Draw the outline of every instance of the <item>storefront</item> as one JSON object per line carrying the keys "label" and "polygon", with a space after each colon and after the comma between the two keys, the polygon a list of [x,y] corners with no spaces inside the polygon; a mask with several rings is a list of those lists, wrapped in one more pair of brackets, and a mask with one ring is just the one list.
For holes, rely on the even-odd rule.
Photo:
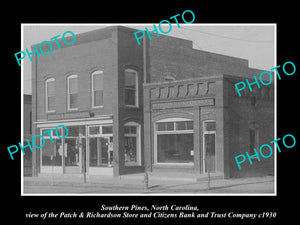
{"label": "storefront", "polygon": [[[51,132],[51,136],[45,136],[45,146],[40,151],[40,173],[83,173],[85,170],[87,174],[113,174],[113,146],[112,119],[91,120],[84,119],[80,120],[66,120],[43,123],[38,123],[37,126],[40,134],[50,129],[53,129],[59,124],[64,124],[68,129],[68,136],[64,139],[59,139],[53,130]],[[58,129],[58,135],[65,135],[63,129]]]}

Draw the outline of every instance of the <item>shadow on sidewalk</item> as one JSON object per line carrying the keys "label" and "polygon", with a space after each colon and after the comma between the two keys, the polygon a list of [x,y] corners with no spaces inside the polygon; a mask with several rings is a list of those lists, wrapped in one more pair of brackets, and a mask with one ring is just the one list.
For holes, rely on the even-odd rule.
{"label": "shadow on sidewalk", "polygon": [[[194,189],[196,189],[199,191],[204,190],[217,190],[225,188],[235,187],[242,186],[246,185],[267,183],[274,182],[274,180],[264,180],[262,181],[253,181],[243,182],[231,184],[222,185],[212,186],[214,182],[211,182],[210,187],[209,189],[208,189],[207,184],[207,182],[200,183],[200,182],[185,183],[168,185],[157,185],[149,186],[148,190],[152,190],[154,191],[155,189],[164,190],[168,190],[171,188],[178,188],[186,186],[195,186]],[[197,187],[198,185],[199,189]]]}

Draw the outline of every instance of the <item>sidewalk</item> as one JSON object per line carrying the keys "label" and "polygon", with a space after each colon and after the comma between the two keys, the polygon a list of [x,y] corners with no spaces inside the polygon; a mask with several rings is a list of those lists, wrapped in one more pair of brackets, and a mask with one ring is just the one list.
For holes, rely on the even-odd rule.
{"label": "sidewalk", "polygon": [[118,178],[114,178],[110,176],[87,176],[86,183],[84,183],[83,174],[56,174],[52,176],[51,174],[41,175],[38,177],[24,177],[24,194],[207,194],[253,194],[274,194],[274,177],[272,176],[231,179],[224,179],[217,176],[210,181],[210,187],[208,190],[208,182],[207,178],[203,177],[197,181],[194,177],[169,177],[150,174],[149,177],[148,189],[145,188],[144,177],[144,173],[139,174],[125,175]]}

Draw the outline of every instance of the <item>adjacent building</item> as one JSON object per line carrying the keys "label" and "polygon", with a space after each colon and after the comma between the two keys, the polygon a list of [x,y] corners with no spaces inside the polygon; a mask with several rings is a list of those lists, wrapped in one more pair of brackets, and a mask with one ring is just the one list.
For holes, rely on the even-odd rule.
{"label": "adjacent building", "polygon": [[[76,35],[75,44],[67,45],[59,39],[61,49],[57,50],[54,40],[51,54],[38,57],[33,53],[32,72],[32,135],[41,134],[62,124],[68,127],[69,133],[65,139],[60,139],[52,129],[52,139],[46,134],[44,148],[34,149],[32,157],[33,175],[41,173],[66,173],[109,174],[113,176],[144,171],[177,170],[197,174],[214,173],[219,174],[225,178],[274,174],[274,157],[258,161],[253,159],[253,166],[244,162],[242,171],[238,169],[234,159],[236,155],[252,151],[256,147],[274,140],[274,85],[257,88],[252,92],[245,88],[241,98],[237,94],[233,84],[259,74],[260,70],[249,68],[247,60],[194,49],[191,41],[173,37],[161,35],[138,46],[133,33],[137,30],[121,26],[113,26]],[[57,130],[62,135],[65,130]]]}
{"label": "adjacent building", "polygon": [[[32,96],[28,94],[24,94],[23,97],[23,124],[23,146],[26,146],[27,144],[27,138],[30,142],[32,137],[32,135],[31,137],[32,131]],[[26,153],[23,157],[23,168],[24,174],[25,176],[29,176],[32,175],[32,152],[30,151],[26,151]]]}

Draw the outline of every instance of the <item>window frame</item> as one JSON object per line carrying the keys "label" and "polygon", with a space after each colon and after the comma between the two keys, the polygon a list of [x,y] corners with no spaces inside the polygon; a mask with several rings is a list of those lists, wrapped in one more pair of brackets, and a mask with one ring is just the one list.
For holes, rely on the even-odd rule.
{"label": "window frame", "polygon": [[[158,162],[158,155],[157,142],[158,138],[157,136],[161,134],[161,135],[166,134],[193,134],[193,139],[194,137],[194,126],[192,130],[177,130],[176,127],[176,122],[189,122],[187,121],[193,122],[193,119],[181,118],[166,118],[168,119],[164,119],[154,122],[154,164],[159,165],[174,165],[179,166],[194,165],[194,162],[183,163],[181,162],[176,163],[172,162]],[[159,123],[163,123],[166,122],[173,122],[174,124],[174,130],[160,131],[157,130],[157,124]]]}
{"label": "window frame", "polygon": [[[70,80],[71,79],[72,79],[76,78],[77,80],[77,87],[78,85],[78,75],[74,74],[73,75],[69,75],[67,78],[67,110],[69,111],[73,111],[78,110],[78,105],[77,106],[76,108],[70,108],[70,82],[69,84]],[[77,99],[78,97],[78,86],[77,88]],[[78,104],[78,100],[77,103]]]}
{"label": "window frame", "polygon": [[[92,84],[91,91],[92,107],[93,108],[104,108],[104,96],[103,83],[103,79],[104,75],[103,70],[98,70],[94,71],[91,75],[91,86]],[[95,105],[94,90],[95,92],[94,87],[94,76],[97,75],[98,75],[102,77],[102,90],[103,94],[102,105],[95,106],[97,105]]]}
{"label": "window frame", "polygon": [[[141,133],[141,125],[139,123],[133,122],[128,122],[124,124],[124,140],[126,136],[127,137],[136,137],[136,147],[137,147],[136,151],[137,156],[137,160],[136,164],[132,165],[127,165],[126,166],[124,161],[124,165],[127,167],[137,166],[141,166]],[[136,132],[135,134],[131,133],[125,133],[125,127],[127,126],[132,126],[136,127]]]}
{"label": "window frame", "polygon": [[[45,109],[46,113],[56,112],[55,111],[55,109],[51,110],[49,110],[48,103],[49,103],[48,98],[49,97],[54,97],[54,98],[55,99],[55,94],[54,95],[54,96],[48,96],[48,83],[50,82],[54,82],[54,90],[55,88],[55,78],[49,78],[45,80]],[[54,102],[56,101],[54,100]]]}
{"label": "window frame", "polygon": [[134,105],[130,105],[126,104],[125,98],[124,99],[124,105],[127,107],[131,107],[138,108],[139,106],[139,100],[138,96],[139,92],[138,83],[138,72],[136,70],[127,68],[126,70],[125,68],[124,75],[124,96],[125,96],[126,88],[126,71],[135,73],[135,103]]}

